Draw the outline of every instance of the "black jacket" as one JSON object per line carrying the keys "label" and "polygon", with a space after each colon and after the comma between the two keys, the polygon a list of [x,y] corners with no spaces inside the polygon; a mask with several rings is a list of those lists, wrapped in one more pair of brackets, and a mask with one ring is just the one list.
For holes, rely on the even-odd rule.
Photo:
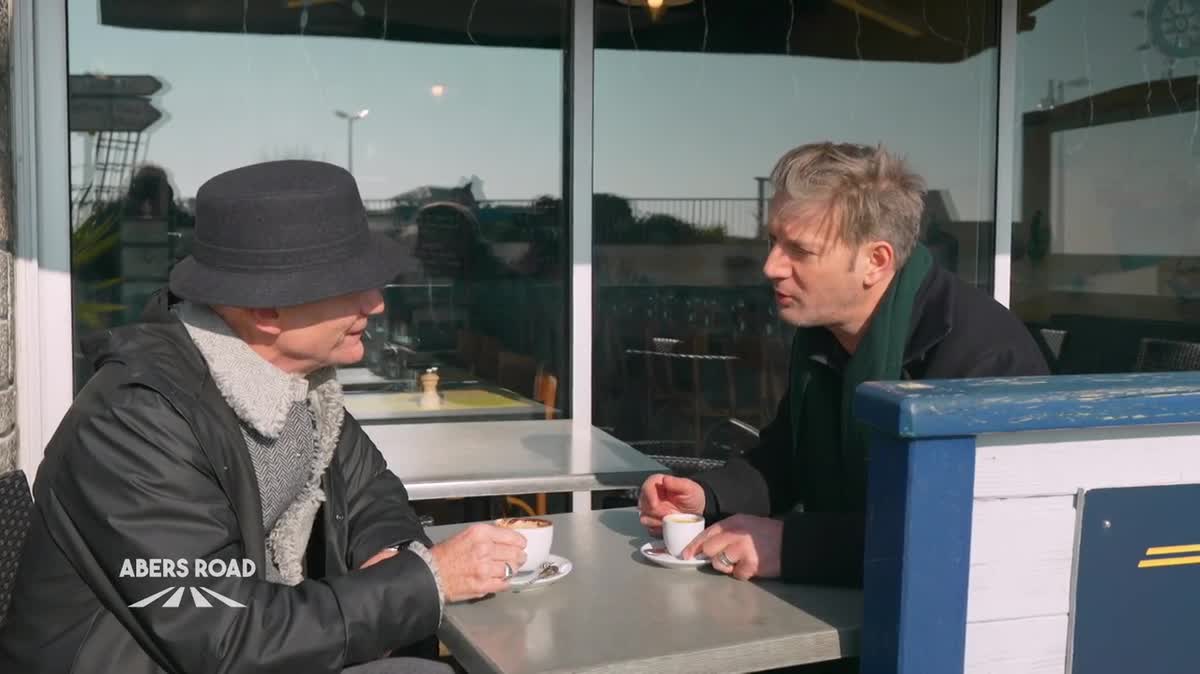
{"label": "black jacket", "polygon": [[[854,512],[823,512],[803,507],[806,499],[803,476],[798,474],[811,457],[802,456],[833,450],[828,448],[799,447],[793,452],[789,389],[781,399],[775,419],[763,429],[758,445],[745,455],[732,458],[723,468],[701,474],[695,478],[706,490],[706,517],[717,519],[730,514],[785,515],[782,556],[783,579],[794,582],[845,585],[862,585],[865,503]],[[957,276],[935,265],[917,293],[902,372],[905,379],[940,379],[1047,375],[1049,368],[1027,329],[1012,313],[983,292],[961,281]],[[820,361],[832,371],[827,375],[839,381],[847,355],[829,333]]]}
{"label": "black jacket", "polygon": [[[0,634],[0,672],[31,674],[102,673],[335,672],[434,635],[440,618],[437,587],[427,564],[408,550],[367,569],[351,571],[384,547],[416,540],[429,544],[401,484],[361,428],[347,413],[333,461],[322,479],[326,499],[316,517],[306,556],[306,580],[291,588],[264,580],[264,534],[258,486],[237,418],[222,397],[183,325],[160,311],[160,321],[110,330],[100,348],[96,373],[77,398],[48,445],[33,488],[37,511],[21,563],[7,622]],[[255,562],[255,577],[196,578],[195,560],[243,560]],[[172,578],[135,577],[138,559],[184,560],[189,574]],[[163,607],[175,587],[205,587],[246,606],[233,609],[209,595],[187,589],[178,608]],[[129,606],[164,590],[164,595],[143,609]],[[212,608],[196,608],[196,596],[207,598]],[[134,576],[122,576],[126,559]]]}

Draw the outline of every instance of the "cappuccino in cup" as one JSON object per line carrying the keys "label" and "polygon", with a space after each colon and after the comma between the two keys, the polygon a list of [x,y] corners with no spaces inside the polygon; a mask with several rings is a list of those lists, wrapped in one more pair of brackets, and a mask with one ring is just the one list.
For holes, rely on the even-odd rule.
{"label": "cappuccino in cup", "polygon": [[494,525],[513,530],[525,537],[526,541],[525,551],[527,558],[525,562],[516,572],[520,573],[529,572],[538,569],[547,559],[550,553],[553,536],[553,523],[547,519],[528,517],[512,517],[495,520]]}
{"label": "cappuccino in cup", "polygon": [[503,518],[496,521],[496,525],[503,528],[518,529],[535,529],[552,526],[551,522],[547,520],[538,518]]}

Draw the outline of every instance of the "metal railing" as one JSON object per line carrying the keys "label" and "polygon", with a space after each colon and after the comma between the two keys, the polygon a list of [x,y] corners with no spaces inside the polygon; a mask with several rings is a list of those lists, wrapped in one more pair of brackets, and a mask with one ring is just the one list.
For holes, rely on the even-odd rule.
{"label": "metal railing", "polygon": [[728,237],[757,238],[761,229],[759,200],[754,198],[680,198],[658,197],[644,198],[628,198],[635,215],[642,218],[658,215],[670,216],[701,228],[722,227]]}
{"label": "metal railing", "polygon": [[[635,218],[644,220],[657,215],[671,217],[699,228],[721,227],[727,236],[745,238],[759,238],[763,229],[762,217],[766,207],[759,198],[685,198],[663,197],[637,197],[626,199]],[[392,198],[388,199],[364,199],[363,203],[369,213],[376,214],[388,213],[399,207],[410,206],[414,208],[419,205]],[[532,208],[537,200],[521,199],[488,199],[477,202],[479,209],[503,207],[510,208]],[[180,200],[182,207],[194,213],[194,198]]]}

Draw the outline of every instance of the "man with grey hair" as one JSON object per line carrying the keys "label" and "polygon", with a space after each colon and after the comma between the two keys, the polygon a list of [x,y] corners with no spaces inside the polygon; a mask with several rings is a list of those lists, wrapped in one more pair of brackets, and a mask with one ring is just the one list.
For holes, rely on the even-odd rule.
{"label": "man with grey hair", "polygon": [[24,550],[6,623],[0,631],[0,671],[28,674],[301,672],[336,674],[429,674],[452,670],[430,659],[384,656],[433,639],[445,604],[502,591],[525,557],[523,536],[505,528],[478,524],[436,545],[425,535],[402,484],[358,423],[346,412],[334,368],[361,360],[367,320],[385,309],[380,289],[396,275],[402,255],[394,241],[368,230],[363,202],[349,172],[322,162],[282,161],[239,168],[214,177],[198,190],[194,253],[173,268],[168,292],[159,293],[140,323],[108,331],[89,346],[96,370],[49,442],[33,488],[37,512]]}
{"label": "man with grey hair", "polygon": [[770,249],[762,271],[773,285],[780,318],[797,327],[791,353],[790,386],[755,449],[720,468],[688,479],[664,475],[650,476],[642,487],[639,503],[643,524],[653,533],[660,531],[662,517],[673,512],[689,512],[720,520],[697,537],[682,554],[707,554],[716,570],[744,579],[767,576],[802,583],[857,585],[862,583],[867,433],[852,420],[851,402],[856,386],[864,381],[1035,375],[1048,374],[1048,367],[1026,328],[1004,306],[935,264],[929,251],[918,242],[925,187],[923,180],[884,148],[826,142],[796,147],[781,158],[771,176],[776,191],[770,206]]}

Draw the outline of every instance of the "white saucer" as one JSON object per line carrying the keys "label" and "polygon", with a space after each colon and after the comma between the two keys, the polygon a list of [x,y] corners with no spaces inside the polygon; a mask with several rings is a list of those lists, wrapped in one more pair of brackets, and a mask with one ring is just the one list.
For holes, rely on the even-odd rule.
{"label": "white saucer", "polygon": [[655,563],[668,568],[679,569],[691,569],[707,565],[711,562],[707,557],[699,556],[689,560],[680,559],[670,554],[663,543],[656,541],[651,541],[644,544],[639,550],[643,557]]}
{"label": "white saucer", "polygon": [[563,578],[571,572],[573,568],[572,562],[564,557],[551,553],[547,558],[548,562],[558,567],[558,572],[552,576],[531,580],[537,574],[533,571],[517,574],[510,579],[510,591],[519,592],[555,583]]}

